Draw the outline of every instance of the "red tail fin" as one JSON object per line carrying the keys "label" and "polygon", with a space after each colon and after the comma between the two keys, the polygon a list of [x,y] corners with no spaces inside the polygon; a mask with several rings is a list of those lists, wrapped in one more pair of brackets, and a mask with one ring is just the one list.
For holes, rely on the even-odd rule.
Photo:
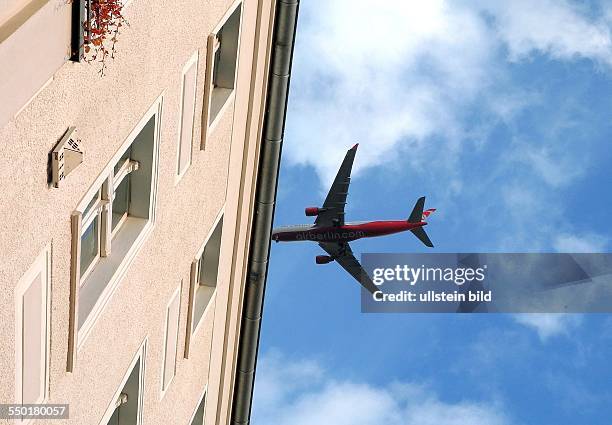
{"label": "red tail fin", "polygon": [[422,221],[425,221],[432,213],[436,211],[435,207],[424,211],[422,215]]}

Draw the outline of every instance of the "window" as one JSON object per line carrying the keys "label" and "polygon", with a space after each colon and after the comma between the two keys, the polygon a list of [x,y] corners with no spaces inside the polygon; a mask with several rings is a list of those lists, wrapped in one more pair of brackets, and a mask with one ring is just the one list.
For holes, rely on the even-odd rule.
{"label": "window", "polygon": [[212,126],[216,119],[220,114],[223,108],[227,103],[235,87],[241,16],[241,3],[235,8],[217,29],[209,37],[207,51],[207,99],[205,111],[205,122],[208,126]]}
{"label": "window", "polygon": [[198,66],[198,53],[196,52],[185,66],[183,70],[181,88],[181,108],[179,128],[178,155],[177,174],[180,178],[191,164],[193,132],[196,101],[197,73]]}
{"label": "window", "polygon": [[101,425],[140,425],[142,421],[143,387],[145,350],[146,346],[146,341],[141,347],[136,357],[132,362],[125,377],[123,379],[120,389],[115,395],[100,424]]}
{"label": "window", "polygon": [[73,215],[72,291],[77,292],[77,296],[71,296],[71,321],[77,321],[71,327],[71,336],[77,330],[81,344],[116,286],[152,228],[154,218],[156,191],[159,121],[161,110],[161,97],[141,121],[96,181]]}
{"label": "window", "polygon": [[86,277],[100,257],[100,232],[102,205],[100,191],[97,191],[96,194],[88,205],[84,212],[85,220],[82,225],[81,244],[80,267],[81,281],[84,282]]}
{"label": "window", "polygon": [[222,231],[223,218],[221,217],[208,241],[205,246],[204,250],[197,262],[198,266],[197,284],[199,288],[216,288],[218,270],[221,239]]}
{"label": "window", "polygon": [[199,325],[213,299],[217,286],[220,251],[222,235],[223,219],[223,215],[220,214],[214,225],[212,230],[192,263],[187,324],[187,330],[185,345],[185,352],[184,357],[188,358],[189,354],[191,335],[196,333]]}
{"label": "window", "polygon": [[190,425],[204,425],[205,410],[206,402],[206,390],[205,390],[199,400],[197,408],[194,413],[192,419],[190,423]]}
{"label": "window", "polygon": [[166,317],[164,333],[164,346],[162,378],[162,395],[166,391],[176,372],[177,345],[178,341],[179,318],[180,308],[180,286],[175,292],[172,297],[166,308]]}
{"label": "window", "polygon": [[194,284],[195,288],[194,307],[194,318],[192,328],[192,332],[194,332],[211,300],[217,284],[217,280],[219,261],[223,219],[222,216],[216,224],[213,231],[209,237],[200,256],[195,262],[195,268]]}
{"label": "window", "polygon": [[[87,277],[101,258],[109,256],[111,252],[112,240],[130,215],[130,207],[132,196],[131,190],[132,186],[132,174],[139,169],[140,163],[133,158],[133,150],[131,145],[114,166],[100,190],[97,190],[83,212],[82,222],[80,263],[81,285],[87,281]],[[153,120],[147,125],[154,125]]]}
{"label": "window", "polygon": [[50,257],[50,250],[47,246],[39,256],[34,264],[19,282],[16,288],[16,355],[16,403],[21,404],[39,404],[46,400],[48,380],[49,317]]}

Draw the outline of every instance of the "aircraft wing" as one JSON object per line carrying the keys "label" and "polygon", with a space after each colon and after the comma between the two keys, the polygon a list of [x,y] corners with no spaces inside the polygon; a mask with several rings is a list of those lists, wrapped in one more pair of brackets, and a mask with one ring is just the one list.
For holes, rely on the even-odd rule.
{"label": "aircraft wing", "polygon": [[367,290],[372,294],[380,289],[374,284],[369,276],[355,257],[348,243],[343,244],[332,242],[322,242],[318,244],[339,264],[350,274]]}
{"label": "aircraft wing", "polygon": [[344,210],[350,182],[350,176],[358,144],[357,144],[348,150],[326,198],[322,207],[322,211],[317,217],[315,221],[315,225],[320,226],[344,225]]}

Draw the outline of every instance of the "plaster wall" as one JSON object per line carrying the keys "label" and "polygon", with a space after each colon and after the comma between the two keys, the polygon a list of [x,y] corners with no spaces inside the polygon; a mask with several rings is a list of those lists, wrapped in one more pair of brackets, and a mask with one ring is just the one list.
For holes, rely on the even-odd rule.
{"label": "plaster wall", "polygon": [[[120,34],[116,59],[109,62],[106,77],[100,78],[96,64],[65,62],[53,76],[53,80],[18,114],[0,129],[0,246],[4,247],[0,267],[0,296],[4,306],[0,311],[0,335],[0,403],[15,401],[15,322],[15,286],[46,245],[51,244],[51,315],[49,403],[69,403],[71,418],[65,423],[98,424],[108,407],[136,352],[146,338],[143,422],[149,424],[187,424],[208,381],[219,387],[226,363],[222,358],[235,355],[233,346],[228,349],[226,332],[237,332],[237,326],[227,327],[215,317],[228,321],[228,312],[240,303],[241,281],[248,238],[239,236],[252,199],[258,139],[257,122],[262,111],[260,90],[252,91],[253,84],[263,85],[266,52],[253,53],[257,34],[269,35],[267,27],[259,33],[261,3],[270,10],[271,1],[244,0],[238,65],[237,88],[214,128],[208,131],[205,151],[200,149],[207,36],[236,1],[232,0],[197,1],[189,0],[131,0],[124,13],[131,25]],[[67,373],[71,235],[70,216],[101,172],[148,109],[162,95],[163,101],[161,124],[156,219],[153,229],[79,350],[74,372]],[[225,212],[217,295],[192,340],[189,359],[183,358],[191,264],[223,207]],[[195,51],[199,51],[195,120],[191,166],[178,181],[176,175],[182,69]],[[48,155],[69,126],[75,125],[85,153],[84,160],[57,189],[48,184]],[[177,374],[162,398],[161,381],[166,304],[180,285],[180,301]],[[211,407],[220,403],[218,390],[209,401]],[[216,414],[206,417],[207,425],[218,423]]]}

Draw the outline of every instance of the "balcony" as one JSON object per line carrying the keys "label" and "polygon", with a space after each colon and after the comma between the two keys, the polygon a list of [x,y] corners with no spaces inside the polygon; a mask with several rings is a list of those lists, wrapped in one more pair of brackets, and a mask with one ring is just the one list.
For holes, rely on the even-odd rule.
{"label": "balcony", "polygon": [[0,128],[4,126],[21,111],[52,78],[55,73],[71,56],[71,23],[73,6],[64,0],[6,0],[0,12]]}

